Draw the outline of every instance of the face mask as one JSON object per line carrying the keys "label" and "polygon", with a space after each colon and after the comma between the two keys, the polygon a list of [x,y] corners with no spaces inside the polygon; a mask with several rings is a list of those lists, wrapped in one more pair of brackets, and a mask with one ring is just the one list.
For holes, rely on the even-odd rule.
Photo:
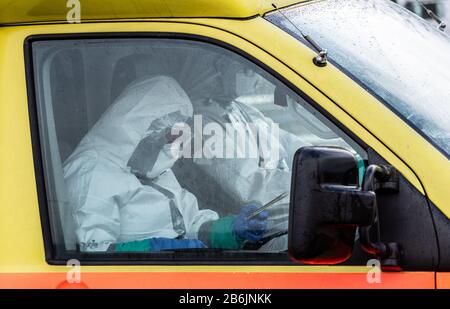
{"label": "face mask", "polygon": [[162,174],[166,170],[171,168],[180,155],[180,146],[178,142],[171,143],[168,134],[167,136],[168,130],[179,122],[182,123],[188,119],[179,112],[174,112],[154,120],[148,130],[150,133],[139,142],[131,156],[127,164],[133,174],[142,178],[155,178]]}
{"label": "face mask", "polygon": [[167,143],[167,138],[163,135],[150,135],[140,141],[140,142],[130,158],[127,164],[133,174],[137,175],[139,177],[152,178],[156,178],[164,172],[172,167],[180,155],[179,144],[177,143]]}
{"label": "face mask", "polygon": [[159,176],[166,171],[171,168],[180,156],[179,146],[173,143],[171,144],[166,144],[159,153],[157,158],[153,165],[153,167],[148,171],[146,176],[151,179]]}

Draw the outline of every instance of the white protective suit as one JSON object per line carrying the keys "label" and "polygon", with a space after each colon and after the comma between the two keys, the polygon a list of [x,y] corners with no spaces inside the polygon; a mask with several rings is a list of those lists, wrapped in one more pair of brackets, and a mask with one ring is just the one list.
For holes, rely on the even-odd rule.
{"label": "white protective suit", "polygon": [[[239,96],[247,96],[273,93],[274,89],[263,78],[256,74],[250,74],[250,79],[230,68],[230,74],[226,75],[225,82],[237,75],[236,88],[229,92],[236,92],[237,99],[228,101],[217,102],[212,99],[203,103],[197,102],[194,106],[194,113],[202,115],[202,130],[210,123],[218,123],[226,133],[223,137],[223,144],[227,147],[228,139],[232,141],[233,137],[226,130],[226,125],[242,131],[243,127],[246,132],[248,140],[255,141],[257,146],[262,136],[270,141],[268,151],[259,157],[231,158],[207,158],[197,155],[190,161],[183,159],[181,168],[176,167],[176,174],[182,183],[184,187],[195,193],[201,204],[217,211],[222,215],[239,212],[243,205],[254,202],[262,205],[272,200],[283,193],[289,193],[291,184],[291,170],[294,153],[301,147],[312,144],[302,140],[297,136],[280,128],[274,132],[274,122],[254,107],[239,100]],[[267,210],[269,214],[266,236],[270,236],[287,231],[289,211],[289,196]],[[287,250],[287,236],[281,236],[260,249],[274,251]],[[213,138],[203,137],[203,145],[211,144],[208,140]],[[203,134],[197,131],[193,134]],[[248,149],[248,144],[242,147]],[[293,101],[289,104],[298,104]],[[240,147],[234,143],[235,148]]]}
{"label": "white protective suit", "polygon": [[[173,78],[158,76],[137,81],[129,85],[87,134],[64,164],[64,175],[70,199],[73,204],[73,213],[76,225],[76,233],[81,251],[106,251],[111,243],[132,241],[155,237],[196,239],[199,228],[204,222],[218,220],[218,214],[210,210],[199,210],[196,197],[181,187],[170,168],[178,158],[172,154],[171,145],[164,141],[165,130],[178,122],[183,121],[192,116],[192,106],[185,92]],[[147,181],[143,185],[136,175],[146,177]]]}
{"label": "white protective suit", "polygon": [[[256,158],[251,157],[231,159],[224,158],[204,159],[194,159],[195,166],[212,178],[216,179],[222,190],[226,191],[236,203],[230,204],[238,208],[231,209],[230,205],[222,204],[228,211],[236,213],[240,211],[240,207],[250,202],[256,202],[262,205],[282,194],[290,191],[291,179],[291,168],[294,154],[297,149],[308,144],[302,141],[296,136],[281,129],[273,131],[273,121],[265,116],[255,108],[236,101],[234,101],[224,106],[217,103],[201,107],[197,111],[203,115],[203,126],[215,121],[223,126],[229,124],[238,130],[244,127],[248,128],[246,133],[250,140],[256,141],[256,147],[262,147],[258,142],[263,135],[269,142],[267,151]],[[271,234],[278,231],[287,230],[289,203],[289,196],[279,203],[269,208],[268,229],[267,233]],[[239,146],[234,143],[235,149]],[[250,123],[254,127],[249,127]],[[204,139],[206,144],[208,139]],[[248,149],[248,144],[244,147]]]}

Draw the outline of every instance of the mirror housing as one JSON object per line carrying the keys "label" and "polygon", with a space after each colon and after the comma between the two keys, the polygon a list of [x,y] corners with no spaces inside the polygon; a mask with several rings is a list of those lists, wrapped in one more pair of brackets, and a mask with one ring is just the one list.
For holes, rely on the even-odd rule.
{"label": "mirror housing", "polygon": [[376,196],[374,191],[362,191],[358,185],[358,175],[357,160],[351,152],[340,148],[324,147],[303,147],[296,152],[294,158],[291,187],[288,248],[290,257],[295,260],[308,264],[335,264],[343,262],[351,256],[358,226],[371,226],[376,220]]}

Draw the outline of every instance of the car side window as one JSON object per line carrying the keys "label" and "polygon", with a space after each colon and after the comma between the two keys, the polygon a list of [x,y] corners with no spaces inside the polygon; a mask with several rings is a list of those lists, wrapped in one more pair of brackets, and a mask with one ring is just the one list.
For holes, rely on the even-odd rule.
{"label": "car side window", "polygon": [[56,256],[89,256],[101,260],[106,258],[129,259],[145,254],[148,259],[167,257],[178,252],[203,252],[206,259],[258,254],[285,253],[287,249],[287,236],[291,167],[294,154],[300,147],[314,145],[342,147],[353,152],[363,166],[367,154],[326,117],[313,108],[307,99],[292,90],[266,70],[243,56],[217,45],[184,39],[138,38],[95,39],[38,40],[32,43],[37,110],[48,211],[53,246]]}

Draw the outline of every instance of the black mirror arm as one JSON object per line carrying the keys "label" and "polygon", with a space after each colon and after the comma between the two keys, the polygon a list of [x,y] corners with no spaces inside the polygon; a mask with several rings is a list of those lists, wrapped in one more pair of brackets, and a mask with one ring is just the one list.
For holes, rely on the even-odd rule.
{"label": "black mirror arm", "polygon": [[[400,249],[397,243],[385,243],[381,242],[380,231],[380,226],[378,214],[378,208],[375,203],[375,220],[373,225],[359,227],[360,244],[363,250],[370,254],[374,255],[385,261],[385,266],[395,268],[399,265]],[[388,166],[370,165],[366,170],[362,186],[362,191],[376,191],[379,187],[379,182],[386,181],[390,179],[393,174],[392,168]],[[371,227],[376,225],[376,241],[372,242],[370,235]]]}
{"label": "black mirror arm", "polygon": [[[374,225],[376,223],[377,231],[377,239],[375,243],[372,242],[370,238],[370,232],[372,225],[360,227],[359,231],[360,235],[360,242],[364,250],[370,254],[378,256],[384,256],[387,252],[386,246],[380,241],[380,230],[378,216],[378,209],[376,204],[374,209],[375,215]],[[367,169],[365,173],[363,182],[362,187],[362,191],[375,191],[375,179],[377,175],[383,175],[385,171],[383,168],[377,165],[370,165]]]}

